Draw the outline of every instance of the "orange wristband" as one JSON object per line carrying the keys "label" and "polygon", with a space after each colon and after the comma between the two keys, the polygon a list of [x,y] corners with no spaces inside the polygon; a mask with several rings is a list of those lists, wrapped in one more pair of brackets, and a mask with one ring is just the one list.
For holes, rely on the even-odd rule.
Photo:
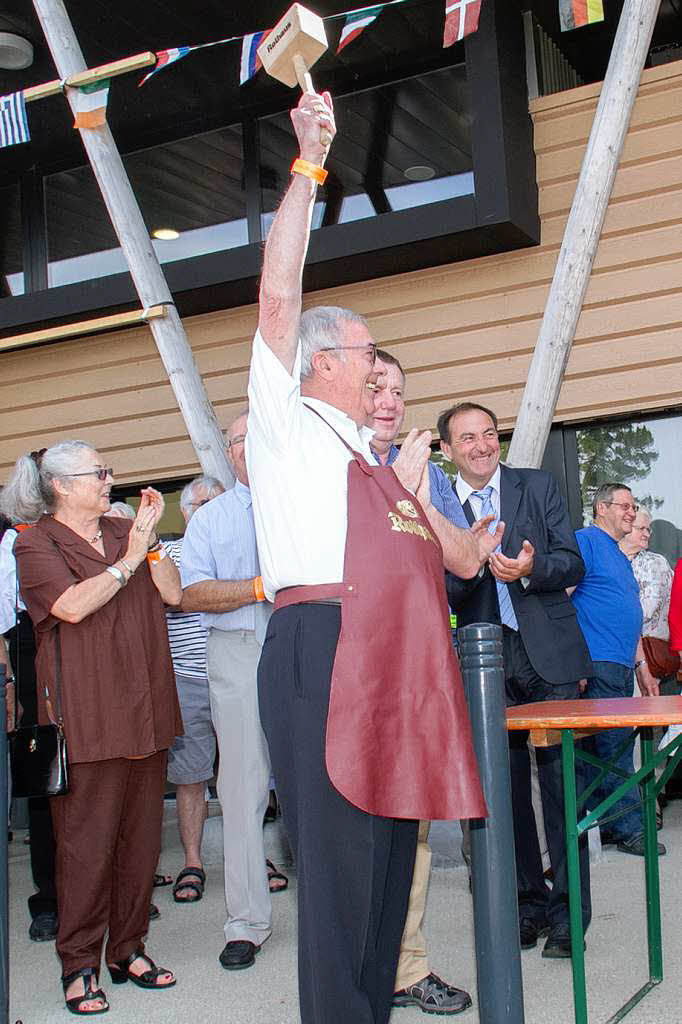
{"label": "orange wristband", "polygon": [[257,602],[261,602],[265,601],[265,595],[262,578],[261,576],[258,576],[253,579],[253,590],[254,596]]}
{"label": "orange wristband", "polygon": [[291,165],[290,173],[297,173],[305,176],[313,180],[320,185],[324,184],[329,172],[320,166],[299,158],[297,158]]}
{"label": "orange wristband", "polygon": [[156,550],[151,551],[147,553],[146,557],[148,564],[152,565],[167,557],[167,553],[164,547],[162,546]]}

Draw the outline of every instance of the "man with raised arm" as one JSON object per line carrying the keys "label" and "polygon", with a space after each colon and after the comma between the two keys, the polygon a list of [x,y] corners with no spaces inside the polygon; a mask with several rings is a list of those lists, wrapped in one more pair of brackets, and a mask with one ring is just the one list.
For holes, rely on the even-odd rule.
{"label": "man with raised arm", "polygon": [[502,524],[491,537],[485,526],[469,532],[449,524],[430,503],[427,463],[431,434],[412,431],[393,467],[376,466],[369,446],[377,378],[376,348],[363,317],[328,306],[301,313],[302,276],[316,191],[335,129],[330,96],[305,93],[291,116],[300,149],[288,190],[274,220],[265,246],[259,317],[250,370],[247,458],[264,591],[275,602],[258,671],[260,707],[286,826],[298,867],[300,1008],[302,1024],[385,1024],[390,1014],[397,958],[410,888],[419,819],[479,817],[485,814],[459,672],[452,648],[443,579],[443,561],[464,577],[473,577],[500,540]]}

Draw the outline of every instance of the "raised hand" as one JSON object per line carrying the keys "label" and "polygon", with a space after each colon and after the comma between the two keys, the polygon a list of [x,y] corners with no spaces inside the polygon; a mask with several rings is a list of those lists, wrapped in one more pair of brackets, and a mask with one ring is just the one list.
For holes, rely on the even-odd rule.
{"label": "raised hand", "polygon": [[529,577],[532,571],[534,559],[534,548],[528,540],[524,540],[520,551],[516,558],[510,558],[498,552],[494,552],[490,555],[489,564],[492,573],[498,581],[506,583],[513,582],[523,577]]}
{"label": "raised hand", "polygon": [[[301,158],[319,166],[323,164],[336,131],[331,95],[328,91],[321,94],[307,92],[302,94],[297,106],[290,115],[299,145]],[[321,132],[325,137],[327,142],[322,143]]]}
{"label": "raised hand", "polygon": [[402,485],[415,494],[420,486],[424,469],[430,455],[430,447],[432,436],[430,431],[419,432],[416,428],[410,431],[403,443],[398,456],[392,466]]}

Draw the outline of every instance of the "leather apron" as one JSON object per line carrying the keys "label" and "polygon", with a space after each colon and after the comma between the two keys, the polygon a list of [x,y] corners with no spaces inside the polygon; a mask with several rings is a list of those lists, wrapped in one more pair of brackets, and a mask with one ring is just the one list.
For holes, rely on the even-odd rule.
{"label": "leather apron", "polygon": [[366,812],[380,816],[428,820],[484,817],[487,813],[472,742],[471,729],[458,662],[453,647],[445,588],[442,548],[416,498],[403,487],[391,466],[371,466],[337,434],[353,456],[348,467],[348,522],[344,562],[344,581],[342,585],[289,588],[278,593],[275,607],[341,595],[341,629],[333,668],[326,736],[326,767],[333,785],[350,802]]}

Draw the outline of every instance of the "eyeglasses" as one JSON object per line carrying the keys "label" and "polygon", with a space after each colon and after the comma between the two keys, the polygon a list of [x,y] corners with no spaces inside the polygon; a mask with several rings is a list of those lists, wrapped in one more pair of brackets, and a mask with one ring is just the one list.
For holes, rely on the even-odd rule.
{"label": "eyeglasses", "polygon": [[365,345],[357,346],[335,346],[323,348],[317,351],[324,352],[347,351],[356,351],[371,355],[372,363],[376,362],[378,344],[372,342]]}
{"label": "eyeglasses", "polygon": [[93,470],[76,473],[60,474],[63,476],[73,477],[89,475],[95,475],[99,481],[105,481],[108,475],[109,476],[113,477],[114,474],[112,466],[107,468],[93,469]]}
{"label": "eyeglasses", "polygon": [[651,527],[643,525],[638,526],[634,525],[633,524],[633,529],[637,529],[637,530],[651,534],[651,531],[652,533]]}
{"label": "eyeglasses", "polygon": [[228,450],[236,445],[245,443],[246,435],[239,435],[231,439],[226,440],[225,446]]}
{"label": "eyeglasses", "polygon": [[626,510],[630,510],[636,514],[640,508],[639,504],[635,504],[624,502],[608,501],[603,503],[609,505],[614,505],[622,508]]}

